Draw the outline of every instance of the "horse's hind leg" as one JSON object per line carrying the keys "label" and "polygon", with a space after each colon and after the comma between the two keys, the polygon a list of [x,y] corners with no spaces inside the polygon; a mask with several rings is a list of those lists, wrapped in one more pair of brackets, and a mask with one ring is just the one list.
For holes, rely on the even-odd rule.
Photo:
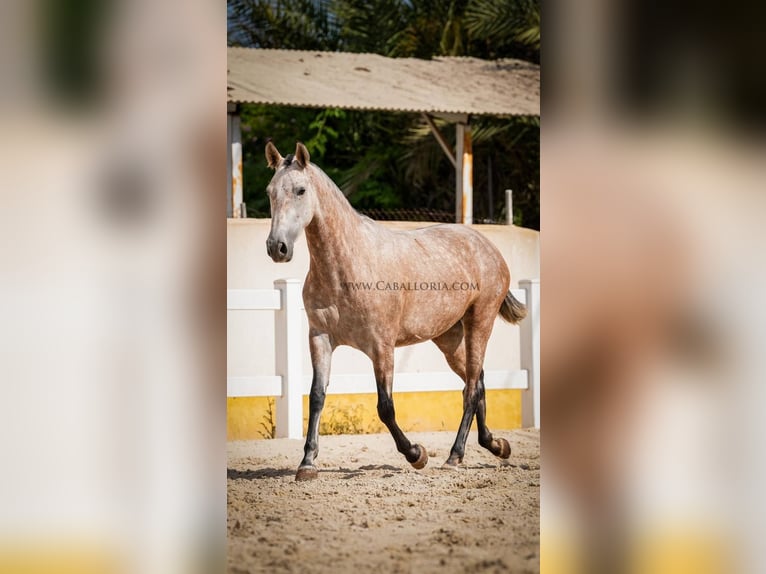
{"label": "horse's hind leg", "polygon": [[392,395],[394,359],[393,347],[376,354],[373,360],[378,396],[377,410],[381,420],[389,430],[396,444],[398,451],[403,454],[409,463],[416,469],[422,469],[427,464],[428,456],[426,449],[418,444],[412,444],[407,438],[396,422],[394,405]]}
{"label": "horse's hind leg", "polygon": [[465,369],[465,345],[463,325],[460,320],[447,331],[432,340],[444,355],[451,369],[464,381],[466,376]]}
{"label": "horse's hind leg", "polygon": [[[462,322],[458,322],[445,333],[433,339],[434,342],[443,353],[451,369],[465,381],[466,377],[466,351],[464,331]],[[510,445],[505,439],[501,438],[494,439],[486,424],[486,404],[484,382],[484,373],[482,368],[476,386],[477,397],[475,411],[480,445],[489,450],[495,455],[507,459],[510,455]]]}
{"label": "horse's hind leg", "polygon": [[333,350],[329,335],[325,333],[318,333],[311,330],[309,337],[310,351],[313,370],[313,376],[309,402],[309,417],[306,440],[304,450],[304,457],[296,473],[296,480],[309,480],[318,477],[318,472],[313,463],[318,453],[319,423],[325,400],[327,386],[329,382],[331,363],[331,357]]}
{"label": "horse's hind leg", "polygon": [[511,449],[509,442],[505,439],[500,437],[494,439],[486,424],[486,405],[484,381],[484,372],[482,368],[478,381],[477,388],[479,397],[477,403],[476,412],[476,416],[480,445],[502,459],[506,459],[510,457]]}
{"label": "horse's hind leg", "polygon": [[[455,468],[463,460],[467,436],[474,417],[478,413],[479,440],[480,444],[498,456],[510,456],[510,447],[506,451],[505,447],[500,441],[494,440],[486,425],[485,416],[486,410],[484,394],[483,373],[482,367],[487,343],[492,329],[495,313],[480,312],[473,306],[462,319],[463,337],[461,344],[464,348],[465,368],[465,386],[463,392],[463,415],[457,435],[449,456],[444,466],[448,468]],[[457,353],[461,352],[458,345]]]}

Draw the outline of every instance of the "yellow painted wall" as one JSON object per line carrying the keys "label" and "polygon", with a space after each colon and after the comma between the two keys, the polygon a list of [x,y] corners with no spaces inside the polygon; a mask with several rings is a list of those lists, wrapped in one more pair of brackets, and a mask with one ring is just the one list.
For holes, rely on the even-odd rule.
{"label": "yellow painted wall", "polygon": [[[456,391],[441,392],[394,393],[394,401],[398,423],[405,432],[422,431],[457,430],[462,416],[462,394]],[[328,395],[320,423],[320,434],[349,434],[387,432],[378,417],[376,407],[377,396],[373,394],[347,394],[343,395]],[[260,439],[268,436],[274,422],[274,397],[250,397],[246,398],[227,398],[227,440],[241,440]],[[519,428],[521,424],[521,390],[487,390],[487,423],[490,428],[506,429]],[[308,397],[304,397],[304,432],[307,424],[308,412]]]}
{"label": "yellow painted wall", "polygon": [[10,545],[6,542],[0,545],[0,573],[7,574],[99,574],[126,570],[116,554],[97,542],[84,542],[79,540],[53,541],[45,538],[35,540],[19,540]]}

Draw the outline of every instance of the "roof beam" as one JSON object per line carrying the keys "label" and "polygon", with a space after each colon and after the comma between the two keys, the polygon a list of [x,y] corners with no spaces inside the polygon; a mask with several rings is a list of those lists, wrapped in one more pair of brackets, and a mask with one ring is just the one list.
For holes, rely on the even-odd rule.
{"label": "roof beam", "polygon": [[452,164],[454,168],[457,168],[457,163],[455,155],[443,135],[433,121],[429,114],[425,113],[421,113],[424,118],[435,138]]}
{"label": "roof beam", "polygon": [[451,123],[469,123],[469,115],[461,113],[447,113],[437,112],[430,115],[440,119],[447,121]]}

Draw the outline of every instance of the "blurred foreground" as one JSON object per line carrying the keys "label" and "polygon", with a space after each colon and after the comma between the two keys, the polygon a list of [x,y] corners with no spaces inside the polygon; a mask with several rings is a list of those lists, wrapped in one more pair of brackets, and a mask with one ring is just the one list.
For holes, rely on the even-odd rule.
{"label": "blurred foreground", "polygon": [[763,417],[753,410],[763,404],[764,276],[766,160],[763,134],[764,101],[748,96],[762,88],[750,74],[762,75],[752,64],[747,26],[733,35],[730,20],[710,21],[710,6],[672,2],[655,11],[652,3],[591,1],[546,12],[546,28],[542,154],[542,446],[542,571],[594,573],[763,572],[766,562],[760,538],[764,514],[761,500]]}
{"label": "blurred foreground", "polygon": [[[225,37],[224,10],[202,1],[79,2],[6,2],[0,10],[0,337],[0,410],[3,462],[0,501],[0,572],[184,572],[222,569],[225,549],[225,222],[223,218]],[[766,338],[763,205],[766,174],[761,53],[761,14],[733,17],[706,4],[665,3],[654,13],[652,4],[588,2],[553,5],[544,15],[542,186],[543,383],[542,564],[543,572],[760,572],[766,570],[762,484],[766,483],[762,443],[766,432],[763,342]]]}
{"label": "blurred foreground", "polygon": [[225,178],[225,14],[223,8],[199,1],[80,2],[8,2],[0,10],[0,246],[0,412],[3,460],[0,499],[0,572],[183,572],[223,570],[225,546],[225,324],[225,227],[221,183]]}

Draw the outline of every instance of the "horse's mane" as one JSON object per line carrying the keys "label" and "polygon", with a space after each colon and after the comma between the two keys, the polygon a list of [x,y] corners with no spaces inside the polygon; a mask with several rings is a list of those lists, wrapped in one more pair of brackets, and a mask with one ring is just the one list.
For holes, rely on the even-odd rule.
{"label": "horse's mane", "polygon": [[312,163],[311,165],[314,169],[312,170],[315,175],[318,176],[319,181],[318,182],[333,194],[335,195],[337,199],[347,210],[352,212],[362,219],[364,217],[355,210],[344,193],[334,181],[319,167]]}

